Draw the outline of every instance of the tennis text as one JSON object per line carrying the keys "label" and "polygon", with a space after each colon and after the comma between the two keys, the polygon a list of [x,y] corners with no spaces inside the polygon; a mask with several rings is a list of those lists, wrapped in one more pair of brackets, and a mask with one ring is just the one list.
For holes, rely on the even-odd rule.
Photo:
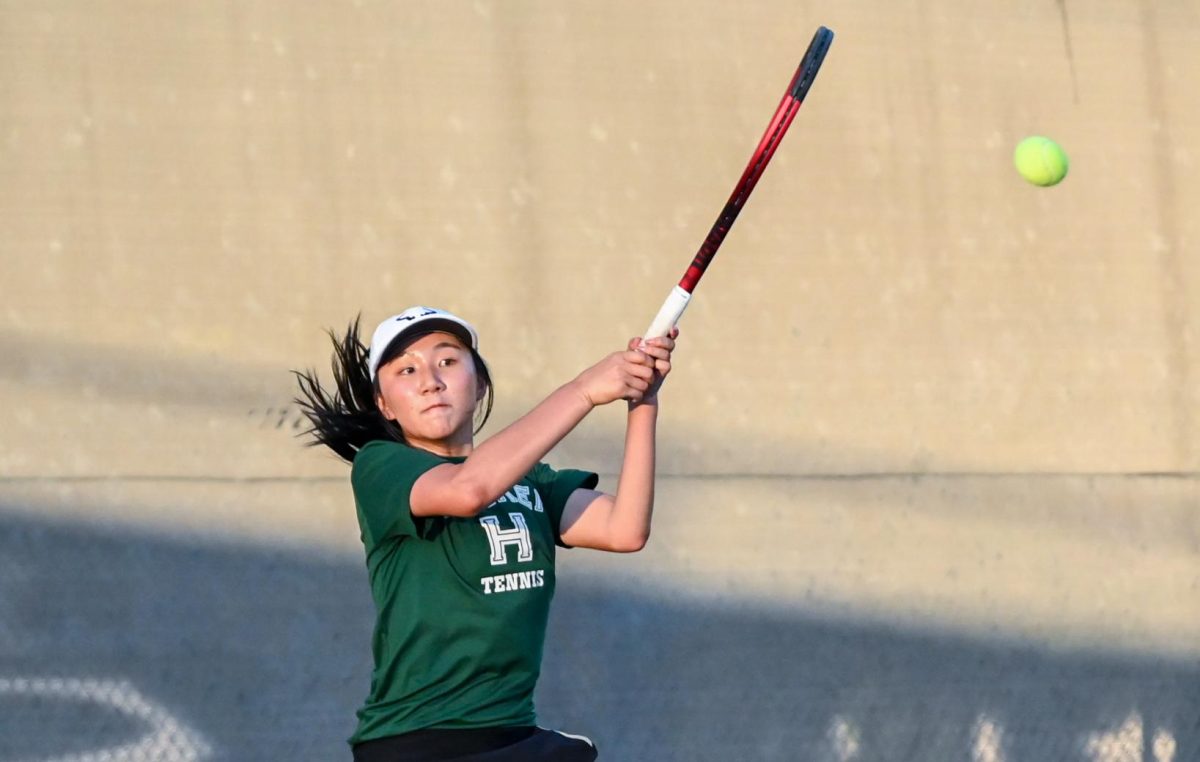
{"label": "tennis text", "polygon": [[481,578],[481,583],[485,594],[504,593],[519,590],[544,587],[544,570],[539,569],[530,571],[502,574]]}

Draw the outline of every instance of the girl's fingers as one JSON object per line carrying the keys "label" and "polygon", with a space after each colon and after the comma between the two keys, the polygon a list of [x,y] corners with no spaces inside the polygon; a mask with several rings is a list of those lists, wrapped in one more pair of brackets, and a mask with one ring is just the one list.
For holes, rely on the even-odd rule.
{"label": "girl's fingers", "polygon": [[652,378],[654,373],[654,368],[646,365],[634,365],[629,370],[630,375],[635,378],[648,380]]}
{"label": "girl's fingers", "polygon": [[670,354],[674,348],[674,341],[664,338],[656,338],[639,346],[639,351],[657,357],[664,357]]}
{"label": "girl's fingers", "polygon": [[665,347],[669,349],[673,349],[676,343],[675,338],[678,334],[678,330],[674,329],[670,335],[662,337],[656,337],[644,342],[647,345],[653,345]]}
{"label": "girl's fingers", "polygon": [[641,350],[631,350],[624,353],[624,359],[629,365],[640,367],[652,367],[655,361],[654,357]]}

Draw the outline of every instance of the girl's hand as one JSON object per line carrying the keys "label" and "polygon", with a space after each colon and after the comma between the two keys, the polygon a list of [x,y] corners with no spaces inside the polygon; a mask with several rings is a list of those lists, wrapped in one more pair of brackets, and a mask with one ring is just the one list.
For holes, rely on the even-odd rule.
{"label": "girl's hand", "polygon": [[640,338],[633,338],[630,343],[630,349],[637,349],[646,356],[649,363],[653,370],[653,374],[650,385],[640,401],[648,401],[654,399],[671,369],[671,355],[675,347],[679,331],[678,327],[673,327],[668,336],[653,338],[643,342]]}
{"label": "girl's hand", "polygon": [[574,381],[580,392],[591,405],[599,406],[622,398],[636,404],[654,397],[670,369],[670,354],[674,347],[674,337],[679,334],[676,328],[669,337],[657,338],[643,344],[639,338],[630,339],[626,350],[610,354],[595,365],[581,373]]}
{"label": "girl's hand", "polygon": [[631,348],[624,351],[612,353],[579,375],[574,381],[580,393],[591,406],[599,406],[621,399],[640,401],[653,380],[653,371],[648,357],[637,349]]}

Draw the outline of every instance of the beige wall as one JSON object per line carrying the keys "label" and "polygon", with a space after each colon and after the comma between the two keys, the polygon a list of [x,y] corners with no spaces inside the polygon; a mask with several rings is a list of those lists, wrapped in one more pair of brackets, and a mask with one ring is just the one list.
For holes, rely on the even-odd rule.
{"label": "beige wall", "polygon": [[[6,3],[0,7],[3,267],[3,468],[8,475],[307,473],[311,466],[275,438],[260,438],[247,411],[277,407],[291,395],[286,368],[326,363],[322,326],[339,326],[361,309],[368,323],[414,302],[442,304],[478,322],[500,379],[501,421],[646,325],[722,205],[817,23],[839,32],[824,72],[687,314],[665,429],[690,445],[666,453],[671,472],[1193,472],[1200,468],[1197,220],[1200,95],[1197,17],[1187,2],[1071,5],[1067,33],[1054,3],[752,4],[536,3],[229,3]],[[1012,145],[1028,133],[1052,134],[1073,157],[1070,179],[1050,191],[1023,184],[1010,167]]]}

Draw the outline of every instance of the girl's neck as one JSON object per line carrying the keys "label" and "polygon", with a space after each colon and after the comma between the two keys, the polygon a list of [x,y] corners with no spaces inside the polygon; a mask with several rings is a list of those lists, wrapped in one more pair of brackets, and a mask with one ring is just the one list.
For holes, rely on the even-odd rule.
{"label": "girl's neck", "polygon": [[432,453],[442,457],[468,457],[473,450],[473,439],[468,439],[464,442],[442,441],[429,442],[408,440],[409,445]]}

